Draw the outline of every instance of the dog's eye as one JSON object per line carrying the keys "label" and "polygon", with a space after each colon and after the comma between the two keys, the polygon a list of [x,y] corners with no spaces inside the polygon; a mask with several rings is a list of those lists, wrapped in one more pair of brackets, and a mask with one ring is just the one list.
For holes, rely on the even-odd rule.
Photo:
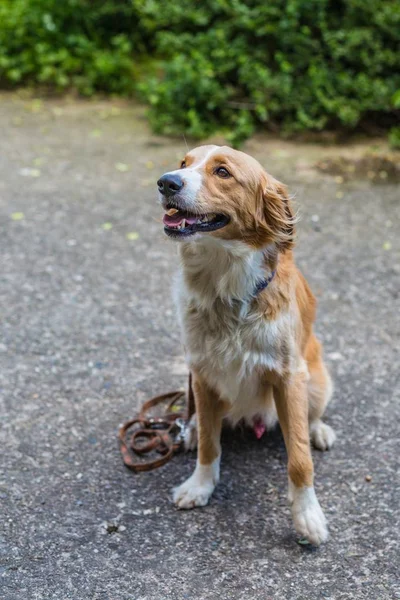
{"label": "dog's eye", "polygon": [[219,167],[215,169],[215,174],[222,178],[227,178],[231,177],[231,175],[227,169],[223,167]]}
{"label": "dog's eye", "polygon": [[181,163],[180,168],[182,169],[186,168],[186,163],[184,159]]}

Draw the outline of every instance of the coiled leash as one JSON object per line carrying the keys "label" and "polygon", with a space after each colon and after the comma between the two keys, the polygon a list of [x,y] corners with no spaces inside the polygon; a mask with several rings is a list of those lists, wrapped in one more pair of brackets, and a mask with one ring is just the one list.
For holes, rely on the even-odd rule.
{"label": "coiled leash", "polygon": [[[192,387],[191,373],[189,375],[187,401],[186,407],[186,395],[185,391],[177,391],[157,396],[145,402],[142,407],[138,416],[123,424],[119,430],[118,436],[120,449],[123,461],[127,467],[135,472],[141,472],[155,469],[167,463],[175,453],[179,451],[183,445],[187,425],[195,410],[194,397]],[[164,406],[164,410],[155,414],[150,414],[153,408]],[[149,458],[145,456],[152,454]]]}

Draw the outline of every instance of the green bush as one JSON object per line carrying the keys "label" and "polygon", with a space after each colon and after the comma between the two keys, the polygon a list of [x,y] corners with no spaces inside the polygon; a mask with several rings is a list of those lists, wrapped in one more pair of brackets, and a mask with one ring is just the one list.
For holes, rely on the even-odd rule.
{"label": "green bush", "polygon": [[5,85],[33,83],[62,89],[74,88],[84,95],[91,95],[97,90],[120,94],[132,92],[134,88],[134,65],[131,54],[140,44],[140,37],[135,34],[137,15],[135,8],[130,2],[115,0],[103,1],[93,0],[0,0],[0,84]]}
{"label": "green bush", "polygon": [[72,87],[87,95],[97,90],[127,95],[137,89],[150,105],[149,116],[155,131],[201,137],[221,130],[236,144],[249,135],[260,125],[286,131],[315,130],[338,127],[353,129],[366,120],[389,128],[396,123],[395,93],[400,87],[400,4],[397,0],[240,0],[35,0],[0,0],[0,83],[9,85],[30,82],[63,88]]}
{"label": "green bush", "polygon": [[400,5],[398,0],[262,0],[205,0],[201,2],[166,0],[160,16],[157,2],[145,2],[141,13],[146,15],[147,33],[155,38],[154,46],[162,59],[162,76],[144,81],[141,87],[152,107],[150,116],[156,130],[169,133],[182,131],[197,136],[207,135],[222,126],[235,142],[250,134],[259,123],[291,131],[329,128],[338,126],[353,129],[367,116],[378,123],[390,124],[394,113],[392,98],[400,84]]}

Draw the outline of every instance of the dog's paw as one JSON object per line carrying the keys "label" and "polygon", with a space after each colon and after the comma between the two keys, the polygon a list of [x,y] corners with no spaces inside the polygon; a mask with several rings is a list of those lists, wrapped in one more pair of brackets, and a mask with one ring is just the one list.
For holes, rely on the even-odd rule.
{"label": "dog's paw", "polygon": [[320,420],[317,420],[310,424],[310,434],[311,440],[314,446],[318,449],[322,451],[329,450],[333,445],[336,439],[336,433],[331,427]]}
{"label": "dog's paw", "polygon": [[197,419],[195,413],[191,418],[187,426],[184,437],[184,447],[186,451],[192,451],[196,450],[197,446]]}
{"label": "dog's paw", "polygon": [[318,546],[327,540],[328,536],[328,530],[325,516],[319,503],[313,487],[307,487],[305,488],[296,488],[291,491],[291,496],[293,500],[291,509],[295,528],[299,535],[305,538],[313,545]]}
{"label": "dog's paw", "polygon": [[212,482],[200,482],[196,474],[191,475],[185,482],[173,490],[173,501],[178,508],[183,509],[190,509],[195,507],[199,507],[207,505],[215,487]]}

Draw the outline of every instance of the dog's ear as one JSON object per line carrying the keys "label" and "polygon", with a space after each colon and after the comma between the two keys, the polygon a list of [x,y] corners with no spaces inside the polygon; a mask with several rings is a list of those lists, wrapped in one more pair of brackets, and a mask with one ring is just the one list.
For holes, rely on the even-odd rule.
{"label": "dog's ear", "polygon": [[295,237],[295,226],[296,220],[286,186],[268,175],[261,181],[261,192],[257,209],[257,229],[262,231],[268,240],[268,243],[275,243],[278,250],[283,251],[293,248]]}

